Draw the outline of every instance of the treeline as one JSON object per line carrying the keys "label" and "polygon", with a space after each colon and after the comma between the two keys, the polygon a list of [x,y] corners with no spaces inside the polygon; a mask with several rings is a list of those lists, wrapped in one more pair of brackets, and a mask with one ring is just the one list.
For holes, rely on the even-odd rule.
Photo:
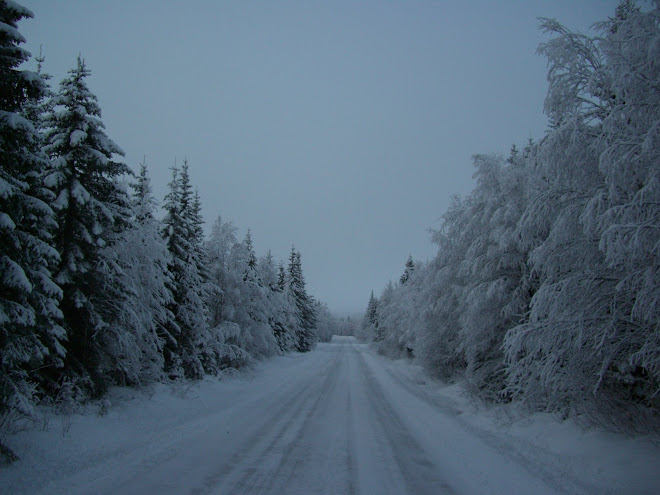
{"label": "treeline", "polygon": [[[203,234],[200,197],[190,182],[188,162],[174,167],[164,203],[165,217],[159,221],[145,163],[136,175],[119,159],[124,153],[105,133],[98,101],[85,82],[90,73],[81,57],[55,93],[38,57],[38,72],[18,69],[31,55],[20,46],[24,41],[16,24],[33,13],[11,1],[0,0],[0,407],[0,433],[6,433],[19,420],[33,418],[35,403],[70,404],[101,395],[112,385],[129,385],[181,378],[195,379],[278,353],[310,350],[318,340],[329,340],[337,324],[324,305],[315,300],[306,290],[300,255],[293,247],[287,264],[276,262],[270,254],[257,260],[250,232],[240,241],[231,222],[217,220],[208,239]],[[5,459],[14,455],[0,443]]]}
{"label": "treeline", "polygon": [[542,20],[542,29],[553,36],[538,49],[547,59],[549,88],[544,106],[550,124],[543,140],[528,143],[521,151],[514,146],[508,158],[493,154],[474,156],[476,187],[465,198],[454,198],[433,238],[439,249],[435,258],[426,264],[409,260],[401,280],[388,285],[377,299],[372,295],[361,328],[364,337],[373,340],[382,352],[394,356],[414,356],[431,374],[447,379],[464,378],[470,391],[482,399],[499,402],[518,401],[535,411],[549,411],[618,429],[639,432],[658,422],[660,396],[660,5],[643,12],[632,1],[621,2],[614,17],[595,25],[600,36],[592,37],[570,31],[554,20]]}

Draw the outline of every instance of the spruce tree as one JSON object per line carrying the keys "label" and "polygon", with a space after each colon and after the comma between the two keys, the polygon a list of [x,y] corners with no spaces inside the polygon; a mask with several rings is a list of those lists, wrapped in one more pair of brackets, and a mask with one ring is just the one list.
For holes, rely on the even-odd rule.
{"label": "spruce tree", "polygon": [[[48,164],[46,156],[40,151],[40,141],[34,122],[21,115],[29,105],[36,104],[47,92],[47,87],[38,75],[18,68],[31,55],[18,45],[25,41],[17,29],[18,20],[33,17],[31,12],[13,2],[0,1],[0,18],[3,28],[0,39],[0,181],[0,320],[0,417],[4,422],[16,416],[30,416],[35,382],[39,368],[62,366],[65,350],[62,344],[66,337],[58,322],[61,315],[57,305],[62,291],[53,281],[51,274],[58,261],[57,251],[53,249],[51,234],[56,224],[49,203],[52,199],[52,192],[42,186]],[[16,457],[0,442],[0,457],[11,459]]]}
{"label": "spruce tree", "polygon": [[169,270],[173,276],[173,300],[169,307],[170,311],[174,314],[176,326],[173,325],[169,332],[175,338],[165,344],[165,360],[166,370],[171,378],[183,376],[190,378],[200,378],[204,372],[201,354],[208,351],[208,323],[204,279],[202,270],[203,250],[201,235],[201,205],[193,196],[188,164],[185,160],[181,170],[175,165],[172,170],[173,174],[165,200],[166,216],[164,220],[164,236],[171,256]]}
{"label": "spruce tree", "polygon": [[300,254],[293,246],[292,248],[289,260],[288,275],[288,289],[297,323],[296,342],[296,349],[300,352],[305,352],[310,351],[315,343],[316,313],[313,300],[306,292]]}
{"label": "spruce tree", "polygon": [[378,332],[378,299],[374,296],[374,292],[372,290],[363,320],[362,326],[364,331],[368,334],[373,332],[373,341],[383,341],[383,334]]}
{"label": "spruce tree", "polygon": [[280,291],[284,291],[286,287],[286,272],[284,264],[284,262],[280,262],[278,269],[278,288]]}
{"label": "spruce tree", "polygon": [[414,270],[414,262],[411,255],[409,255],[409,257],[405,265],[405,269],[403,274],[402,274],[400,278],[400,282],[401,284],[405,284]]}
{"label": "spruce tree", "polygon": [[102,253],[130,223],[130,202],[128,194],[119,179],[132,173],[124,163],[114,160],[114,155],[123,156],[123,152],[105,133],[97,98],[89,89],[85,80],[91,74],[82,58],[78,57],[76,66],[62,82],[58,93],[53,101],[54,109],[45,122],[48,126],[46,151],[50,156],[52,167],[46,182],[53,187],[57,197],[53,204],[57,210],[58,229],[54,243],[61,256],[55,279],[63,290],[62,309],[68,338],[68,369],[85,380],[93,393],[101,393],[108,384],[107,369],[110,365],[107,353],[107,330],[118,316],[118,308],[125,294],[116,269],[103,258]]}
{"label": "spruce tree", "polygon": [[51,75],[43,71],[43,66],[45,59],[40,48],[40,54],[33,59],[37,62],[37,69],[36,74],[43,82],[43,91],[38,97],[28,99],[22,107],[21,115],[33,124],[37,132],[36,136],[40,142],[40,149],[44,145],[43,141],[45,128],[45,120],[47,116],[52,110],[52,102],[54,94],[50,86]]}

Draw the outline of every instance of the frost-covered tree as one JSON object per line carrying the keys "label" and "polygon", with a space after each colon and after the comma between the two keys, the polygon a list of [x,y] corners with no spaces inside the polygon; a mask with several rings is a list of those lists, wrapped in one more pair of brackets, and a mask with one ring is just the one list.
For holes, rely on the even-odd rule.
{"label": "frost-covered tree", "polygon": [[362,321],[361,330],[362,335],[365,340],[373,340],[377,342],[382,340],[383,336],[378,333],[378,299],[374,296],[374,292],[372,290],[370,296]]}
{"label": "frost-covered tree", "polygon": [[332,338],[333,335],[339,334],[339,322],[332,314],[326,304],[317,301],[315,302],[316,322],[316,333],[317,337],[320,342],[329,342]]}
{"label": "frost-covered tree", "polygon": [[225,222],[219,216],[212,227],[211,234],[206,244],[207,267],[212,288],[207,294],[207,303],[209,310],[210,333],[213,350],[213,361],[205,365],[207,372],[214,372],[228,367],[239,368],[252,359],[244,347],[245,343],[244,336],[241,327],[234,319],[237,297],[239,293],[236,289],[241,279],[233,269],[232,256],[233,247],[238,243],[236,235],[237,229],[231,222]]}
{"label": "frost-covered tree", "polygon": [[389,285],[378,300],[378,349],[397,356],[407,344],[427,370],[446,379],[464,376],[471,391],[490,400],[519,399],[531,408],[576,415],[620,428],[637,428],[658,417],[660,381],[660,341],[658,330],[660,311],[660,228],[660,152],[660,97],[657,90],[660,79],[660,6],[657,2],[645,12],[631,1],[622,1],[613,18],[597,25],[599,37],[570,32],[555,20],[543,20],[542,28],[553,37],[539,49],[548,59],[549,88],[544,107],[551,123],[546,136],[538,143],[530,142],[521,153],[514,147],[508,160],[494,155],[476,155],[476,188],[463,199],[455,198],[433,238],[440,250],[432,263],[403,276],[398,286]]}
{"label": "frost-covered tree", "polygon": [[465,368],[465,359],[460,347],[459,330],[460,304],[463,298],[459,274],[459,265],[467,248],[461,235],[465,231],[464,201],[455,196],[447,211],[443,216],[443,222],[441,228],[433,233],[433,240],[438,246],[438,253],[428,267],[426,297],[426,311],[422,312],[426,323],[421,325],[416,336],[416,356],[429,374],[446,379],[452,379]]}
{"label": "frost-covered tree", "polygon": [[246,350],[256,357],[261,357],[273,354],[278,348],[273,331],[269,323],[271,318],[270,296],[270,288],[264,284],[252,242],[250,229],[249,229],[242,243],[235,244],[233,252],[233,268],[241,277],[239,286],[240,298],[240,304],[235,309],[236,321],[247,332],[248,338],[246,344]]}
{"label": "frost-covered tree", "polygon": [[510,331],[505,342],[509,365],[510,389],[532,404],[569,413],[576,410],[622,426],[645,416],[642,408],[632,415],[623,411],[636,404],[658,410],[660,347],[658,337],[659,298],[658,257],[659,178],[657,142],[660,117],[658,91],[658,43],[660,10],[657,5],[646,13],[633,8],[619,8],[616,17],[598,26],[603,36],[594,38],[570,32],[555,21],[545,20],[543,27],[555,37],[540,48],[549,59],[549,87],[546,110],[555,126],[538,148],[538,166],[546,183],[541,192],[547,205],[528,221],[547,226],[548,234],[531,254],[532,265],[539,278],[539,288],[532,300],[529,323]]}
{"label": "frost-covered tree", "polygon": [[406,262],[404,272],[401,276],[400,278],[400,282],[401,284],[405,284],[407,282],[415,267],[412,256],[411,254]]}
{"label": "frost-covered tree", "polygon": [[505,381],[505,368],[502,350],[502,343],[506,332],[521,321],[525,301],[519,291],[528,254],[521,249],[517,235],[517,224],[525,208],[524,179],[522,165],[515,151],[508,161],[497,155],[478,155],[474,157],[476,186],[464,203],[464,228],[462,236],[467,248],[463,254],[458,273],[462,296],[460,311],[460,330],[461,350],[467,362],[466,376],[470,389],[480,396],[493,400],[501,399]]}
{"label": "frost-covered tree", "polygon": [[296,342],[296,349],[300,352],[306,352],[312,349],[316,341],[315,329],[316,327],[316,315],[313,298],[307,294],[301,261],[300,253],[292,247],[289,259],[287,283],[287,288],[288,296],[294,310],[295,317],[297,321]]}
{"label": "frost-covered tree", "polygon": [[128,167],[113,157],[123,155],[123,151],[105,134],[97,99],[88,88],[85,79],[91,74],[79,56],[76,66],[62,82],[53,102],[54,109],[45,122],[48,127],[46,151],[50,156],[52,168],[45,182],[54,189],[57,197],[54,202],[59,226],[54,240],[61,257],[55,280],[63,289],[62,309],[68,338],[68,371],[85,379],[93,393],[100,393],[109,384],[105,372],[111,368],[107,338],[113,338],[106,333],[117,317],[125,292],[115,266],[103,257],[102,251],[113,243],[130,222],[130,202],[125,186],[119,181],[122,177],[131,173]]}
{"label": "frost-covered tree", "polygon": [[415,262],[409,256],[405,280],[398,283],[389,282],[383,290],[379,298],[375,298],[372,292],[362,323],[363,333],[371,335],[376,348],[380,353],[394,358],[407,357],[412,358],[415,354],[417,345],[416,341],[421,326],[425,325],[426,300],[428,293],[426,276],[427,272],[426,266]]}
{"label": "frost-covered tree", "polygon": [[276,268],[275,261],[270,251],[266,255],[259,260],[259,269],[264,286],[269,290],[266,293],[268,313],[268,321],[277,342],[280,352],[287,352],[295,349],[295,336],[293,330],[296,325],[294,318],[294,312],[290,306],[284,289],[286,285],[286,275],[283,263]]}
{"label": "frost-covered tree", "polygon": [[146,165],[143,161],[136,181],[132,186],[134,193],[132,199],[133,225],[122,233],[114,245],[105,250],[104,256],[112,261],[120,268],[128,296],[119,309],[118,331],[124,338],[115,341],[117,361],[114,368],[115,380],[119,383],[142,383],[160,379],[164,369],[163,347],[165,342],[175,340],[169,330],[177,327],[170,307],[173,301],[171,290],[174,278],[167,268],[170,260],[168,248],[160,234],[160,222],[153,217],[156,206]]}
{"label": "frost-covered tree", "polygon": [[[51,75],[43,71],[43,65],[45,61],[45,57],[40,49],[40,54],[33,59],[37,62],[37,67],[36,74],[40,77],[43,82],[44,91],[36,98],[31,98],[26,101],[22,108],[21,115],[34,124],[34,128],[38,131],[37,135],[40,140],[44,140],[45,120],[52,109],[52,101],[54,94],[50,86]],[[43,141],[40,146],[43,147]]]}
{"label": "frost-covered tree", "polygon": [[183,376],[190,378],[200,378],[204,373],[203,359],[209,359],[210,350],[207,305],[206,307],[207,288],[202,265],[204,257],[202,241],[199,228],[201,219],[199,212],[199,201],[195,199],[190,181],[188,164],[185,160],[181,169],[175,165],[172,169],[172,179],[169,184],[169,190],[165,198],[166,215],[163,224],[163,235],[170,253],[169,270],[173,277],[172,291],[173,301],[168,308],[174,315],[174,324],[167,331],[174,339],[165,342],[165,364],[168,375],[172,378]]}
{"label": "frost-covered tree", "polygon": [[[13,2],[0,1],[0,275],[0,427],[7,427],[14,416],[30,416],[32,411],[34,387],[39,378],[38,369],[62,366],[65,353],[64,343],[66,336],[59,322],[61,315],[58,305],[62,290],[53,282],[52,273],[60,259],[52,244],[52,233],[56,225],[53,212],[49,204],[54,197],[51,191],[43,186],[44,176],[48,167],[47,157],[40,151],[41,140],[37,130],[36,116],[27,114],[26,109],[37,104],[48,91],[43,79],[37,74],[18,68],[31,55],[18,45],[26,41],[16,28],[19,20],[33,16],[29,10]],[[0,457],[14,458],[12,453],[0,442]]]}
{"label": "frost-covered tree", "polygon": [[229,221],[225,221],[219,216],[213,224],[209,238],[206,242],[207,266],[211,280],[215,284],[216,288],[214,292],[209,294],[209,299],[210,325],[213,327],[220,325],[227,315],[225,304],[225,290],[228,286],[230,255],[232,248],[238,241],[236,235],[238,229]]}

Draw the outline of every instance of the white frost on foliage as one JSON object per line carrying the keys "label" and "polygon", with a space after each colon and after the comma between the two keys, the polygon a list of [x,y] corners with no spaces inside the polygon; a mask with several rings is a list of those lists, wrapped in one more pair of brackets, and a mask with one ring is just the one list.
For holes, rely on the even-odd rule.
{"label": "white frost on foliage", "polygon": [[72,147],[76,147],[77,146],[87,138],[87,134],[84,130],[76,129],[71,133],[69,141]]}
{"label": "white frost on foliage", "polygon": [[35,133],[36,131],[32,123],[28,120],[18,114],[14,112],[9,112],[0,110],[0,120],[4,121],[5,124],[14,129],[22,128],[30,133]]}
{"label": "white frost on foliage", "polygon": [[14,191],[13,190],[14,188],[6,181],[0,177],[0,198],[5,199],[13,195]]}
{"label": "white frost on foliage", "polygon": [[32,291],[32,285],[21,266],[7,256],[5,255],[2,262],[3,271],[2,280],[4,287],[9,287],[29,293]]}
{"label": "white frost on foliage", "polygon": [[0,33],[4,35],[8,39],[18,43],[23,43],[27,40],[20,34],[18,30],[0,21]]}
{"label": "white frost on foliage", "polygon": [[60,192],[60,193],[57,198],[52,204],[53,208],[57,210],[61,210],[67,207],[69,203],[69,190],[65,189]]}
{"label": "white frost on foliage", "polygon": [[29,18],[33,18],[34,14],[31,10],[17,3],[12,0],[4,0],[7,9],[11,10],[24,17]]}
{"label": "white frost on foliage", "polygon": [[87,204],[90,200],[90,194],[85,188],[78,180],[74,180],[73,184],[71,188],[71,194],[72,198],[76,200],[78,204],[82,205]]}
{"label": "white frost on foliage", "polygon": [[9,230],[13,230],[17,227],[13,221],[9,215],[3,212],[0,212],[0,228],[1,228]]}

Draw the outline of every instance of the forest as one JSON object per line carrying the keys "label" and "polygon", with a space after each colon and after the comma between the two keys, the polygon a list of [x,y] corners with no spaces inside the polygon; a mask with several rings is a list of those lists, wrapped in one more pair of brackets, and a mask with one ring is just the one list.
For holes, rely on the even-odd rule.
{"label": "forest", "polygon": [[596,24],[597,37],[572,32],[553,19],[542,19],[542,28],[551,38],[537,49],[547,60],[548,90],[544,108],[550,122],[544,137],[519,149],[513,146],[509,155],[483,154],[473,156],[475,187],[466,197],[455,197],[442,218],[442,226],[432,233],[438,254],[426,264],[409,259],[400,280],[388,283],[378,298],[372,294],[359,330],[361,337],[374,343],[381,353],[395,358],[413,357],[431,374],[444,380],[464,380],[472,396],[490,403],[518,402],[531,411],[545,411],[593,425],[629,432],[657,430],[660,398],[660,4],[644,11],[632,1],[623,1],[613,17]]}
{"label": "forest", "polygon": [[27,9],[11,1],[0,1],[0,245],[0,445],[4,459],[12,460],[15,456],[1,441],[5,434],[34,419],[36,405],[49,405],[62,412],[69,412],[88,399],[102,397],[110,386],[144,385],[158,381],[196,379],[243,367],[261,358],[292,351],[307,352],[319,341],[329,341],[337,324],[325,305],[307,292],[300,253],[293,246],[286,264],[269,254],[257,260],[250,230],[242,240],[237,239],[237,227],[218,216],[207,238],[204,233],[200,198],[190,181],[188,161],[173,165],[171,179],[162,205],[165,217],[159,219],[158,202],[153,196],[147,165],[141,162],[137,175],[122,159],[123,150],[106,135],[98,102],[85,81],[92,74],[81,57],[55,91],[43,67],[44,57],[36,57],[37,72],[19,68],[31,55],[20,46],[25,40],[17,28],[20,20],[34,15]]}

